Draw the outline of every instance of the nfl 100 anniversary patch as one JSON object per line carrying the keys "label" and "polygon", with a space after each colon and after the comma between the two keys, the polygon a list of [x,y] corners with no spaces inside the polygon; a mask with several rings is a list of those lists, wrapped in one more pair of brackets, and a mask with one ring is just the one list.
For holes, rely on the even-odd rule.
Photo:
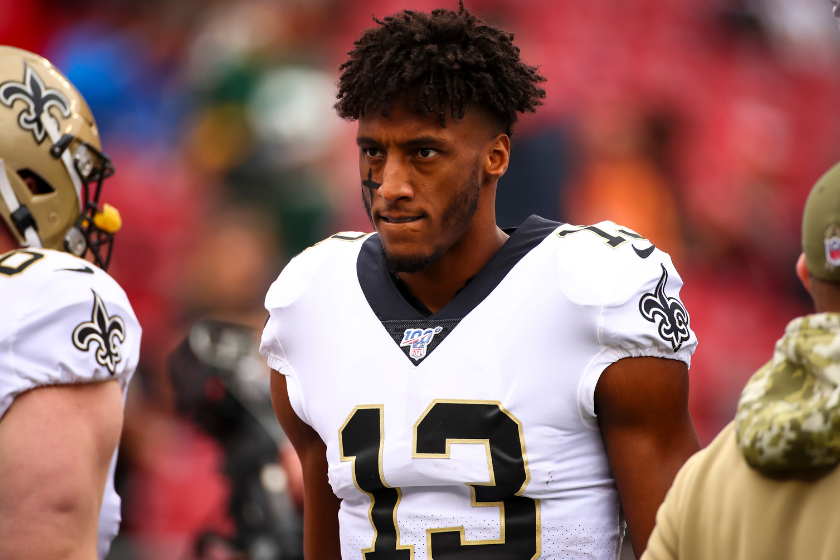
{"label": "nfl 100 anniversary patch", "polygon": [[409,347],[409,357],[416,361],[420,360],[426,356],[428,346],[432,341],[435,335],[440,333],[443,329],[440,325],[433,328],[419,329],[412,329],[410,328],[405,330],[403,339],[400,343],[400,347]]}
{"label": "nfl 100 anniversary patch", "polygon": [[437,347],[452,331],[459,323],[461,319],[438,319],[436,320],[395,320],[383,321],[383,325],[392,339],[396,343],[413,365],[418,366],[425,361]]}
{"label": "nfl 100 anniversary patch", "polygon": [[120,344],[125,341],[126,329],[123,319],[118,316],[109,316],[106,308],[100,296],[93,289],[94,302],[91,319],[78,325],[73,332],[72,339],[73,343],[79,350],[87,352],[91,350],[91,344],[95,342],[98,346],[95,356],[98,363],[108,369],[112,376],[115,372],[117,364],[121,361],[122,357]]}
{"label": "nfl 100 anniversary patch", "polygon": [[826,268],[831,271],[840,265],[840,228],[835,224],[831,224],[826,231],[824,241],[825,248]]}

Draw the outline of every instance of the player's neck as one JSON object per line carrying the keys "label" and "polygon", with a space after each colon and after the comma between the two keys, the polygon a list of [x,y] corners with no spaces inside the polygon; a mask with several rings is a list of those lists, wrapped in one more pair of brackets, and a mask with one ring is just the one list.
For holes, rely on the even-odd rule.
{"label": "player's neck", "polygon": [[481,269],[496,253],[509,237],[495,223],[495,196],[482,198],[490,200],[480,200],[479,206],[464,235],[440,260],[426,270],[415,273],[398,273],[400,278],[412,294],[423,302],[430,311],[437,312],[452,300],[459,290],[463,288],[468,279],[477,274]]}
{"label": "player's neck", "polygon": [[818,303],[815,302],[815,309],[816,313],[840,313],[840,297],[836,296],[833,298],[826,298]]}
{"label": "player's neck", "polygon": [[840,313],[840,283],[818,279],[812,276],[809,283],[810,291],[813,300],[816,313]]}

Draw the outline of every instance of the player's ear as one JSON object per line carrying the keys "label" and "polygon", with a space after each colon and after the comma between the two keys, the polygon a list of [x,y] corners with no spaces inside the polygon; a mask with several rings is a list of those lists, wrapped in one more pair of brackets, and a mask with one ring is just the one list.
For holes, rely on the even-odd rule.
{"label": "player's ear", "polygon": [[796,273],[806,290],[810,293],[811,291],[809,280],[809,274],[807,269],[805,253],[801,253],[799,257],[795,266]]}
{"label": "player's ear", "polygon": [[502,177],[508,168],[510,155],[510,138],[505,134],[499,134],[494,138],[490,144],[488,156],[486,160],[485,171],[485,181],[496,181]]}

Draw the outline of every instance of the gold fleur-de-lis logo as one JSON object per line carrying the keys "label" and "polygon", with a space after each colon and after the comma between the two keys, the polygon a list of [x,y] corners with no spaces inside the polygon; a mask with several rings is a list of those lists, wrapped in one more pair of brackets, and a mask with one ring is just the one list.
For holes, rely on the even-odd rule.
{"label": "gold fleur-de-lis logo", "polygon": [[24,63],[24,77],[23,82],[8,81],[0,84],[0,102],[12,109],[16,101],[22,101],[28,106],[17,116],[20,127],[31,132],[39,145],[44,140],[46,132],[42,119],[42,114],[46,113],[51,119],[50,108],[56,108],[64,118],[68,118],[70,114],[70,104],[67,98],[58,90],[45,87],[44,83],[38,75],[28,64]]}
{"label": "gold fleur-de-lis logo", "polygon": [[78,325],[73,333],[72,339],[75,346],[81,351],[89,351],[92,343],[97,343],[98,348],[95,354],[97,362],[108,369],[112,375],[115,373],[116,367],[122,358],[120,343],[124,342],[126,329],[125,324],[121,317],[117,316],[110,317],[102,300],[94,290],[94,303],[91,320]]}

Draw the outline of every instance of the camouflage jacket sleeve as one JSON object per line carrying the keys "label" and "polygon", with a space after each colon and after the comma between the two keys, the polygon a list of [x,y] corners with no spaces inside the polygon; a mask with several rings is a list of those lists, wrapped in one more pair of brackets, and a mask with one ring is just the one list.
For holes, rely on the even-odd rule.
{"label": "camouflage jacket sleeve", "polygon": [[775,472],[832,466],[840,462],[840,314],[825,313],[796,318],[788,325],[784,336],[777,342],[773,358],[753,375],[743,390],[736,418],[737,438],[742,454],[751,466],[764,472]]}

